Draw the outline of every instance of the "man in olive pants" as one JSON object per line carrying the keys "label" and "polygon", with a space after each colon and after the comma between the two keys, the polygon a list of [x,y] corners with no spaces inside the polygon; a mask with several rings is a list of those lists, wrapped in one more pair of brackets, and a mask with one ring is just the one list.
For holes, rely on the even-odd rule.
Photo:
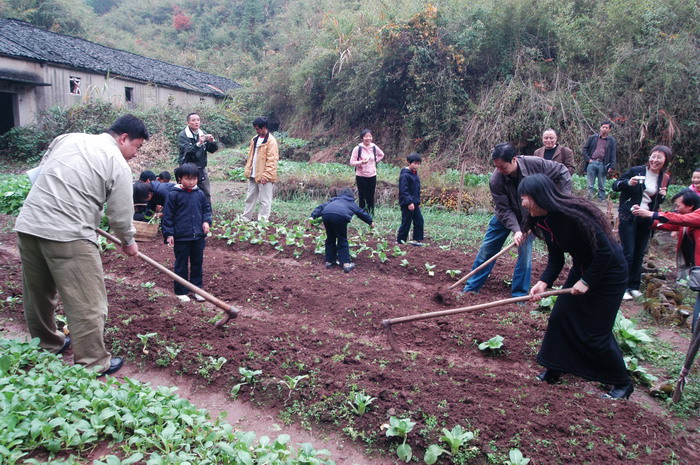
{"label": "man in olive pants", "polygon": [[[143,122],[130,114],[117,119],[108,131],[100,135],[70,134],[57,137],[46,152],[39,167],[40,171],[15,223],[22,265],[24,310],[30,336],[40,338],[40,347],[58,354],[72,344],[75,362],[102,375],[113,373],[122,367],[123,361],[120,357],[112,358],[104,345],[103,334],[107,311],[107,299],[96,232],[100,222],[104,205],[108,202],[106,213],[113,233],[122,241],[124,253],[134,257],[138,252],[133,225],[132,175],[127,161],[134,156],[149,134]],[[61,297],[71,333],[70,340],[57,330],[55,319],[57,296]]]}

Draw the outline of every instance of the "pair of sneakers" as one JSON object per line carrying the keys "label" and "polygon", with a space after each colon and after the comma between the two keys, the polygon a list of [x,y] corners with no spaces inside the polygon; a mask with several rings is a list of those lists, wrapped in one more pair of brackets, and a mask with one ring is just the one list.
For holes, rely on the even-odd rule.
{"label": "pair of sneakers", "polygon": [[[343,270],[345,273],[349,273],[351,271],[356,267],[356,263],[344,263],[343,266]],[[330,269],[334,266],[335,266],[337,262],[335,263],[329,262],[325,262],[325,267],[326,269]]]}
{"label": "pair of sneakers", "polygon": [[[192,301],[191,300],[188,295],[177,295],[178,300],[184,303],[188,302]],[[207,300],[205,298],[198,294],[194,294],[194,296],[195,300],[199,302],[203,302]]]}
{"label": "pair of sneakers", "polygon": [[[412,246],[421,247],[425,245],[423,242],[414,240],[410,243]],[[400,240],[395,243],[398,245],[402,245],[406,244],[406,241],[402,241]]]}

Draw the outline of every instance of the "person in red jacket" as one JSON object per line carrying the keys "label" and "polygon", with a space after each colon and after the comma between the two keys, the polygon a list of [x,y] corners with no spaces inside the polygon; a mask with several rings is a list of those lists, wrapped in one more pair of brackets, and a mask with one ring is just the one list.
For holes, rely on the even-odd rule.
{"label": "person in red jacket", "polygon": [[[700,196],[690,189],[684,189],[671,199],[677,212],[654,212],[642,209],[637,204],[632,207],[634,216],[653,218],[652,229],[657,229],[677,232],[677,260],[679,272],[679,277],[687,278],[688,271],[694,266],[700,265],[700,247],[696,247],[700,239]],[[692,324],[693,333],[695,332],[700,312],[700,292],[698,294],[694,308]]]}

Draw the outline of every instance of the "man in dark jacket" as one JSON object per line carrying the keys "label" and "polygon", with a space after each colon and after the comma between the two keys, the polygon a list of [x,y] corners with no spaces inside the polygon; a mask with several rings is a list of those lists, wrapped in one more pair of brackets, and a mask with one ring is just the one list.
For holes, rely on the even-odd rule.
{"label": "man in dark jacket", "polygon": [[186,163],[193,163],[199,168],[199,177],[198,186],[206,196],[208,202],[211,204],[210,183],[207,171],[207,153],[213,153],[217,151],[218,147],[213,136],[201,129],[201,121],[198,113],[190,113],[187,117],[187,125],[180,133],[178,137],[179,152],[178,163],[180,166]]}
{"label": "man in dark jacket", "polygon": [[600,132],[589,137],[582,150],[586,170],[588,185],[588,198],[593,199],[595,190],[594,186],[596,178],[598,183],[598,199],[603,202],[606,197],[605,189],[606,175],[617,168],[616,151],[616,141],[614,137],[609,135],[613,124],[609,121],[603,121],[600,126]]}
{"label": "man in dark jacket", "polygon": [[325,246],[326,268],[330,269],[336,264],[336,260],[339,259],[345,273],[349,273],[356,266],[351,261],[347,236],[347,226],[355,214],[372,227],[372,217],[355,203],[353,189],[345,188],[328,202],[316,207],[311,215],[312,219],[322,217],[327,236]]}
{"label": "man in dark jacket", "polygon": [[[473,271],[501,250],[507,237],[513,232],[513,239],[518,248],[518,257],[512,279],[512,297],[519,297],[529,294],[531,274],[532,235],[526,235],[520,230],[527,211],[521,206],[521,200],[517,194],[518,185],[523,178],[536,173],[541,173],[552,179],[560,192],[571,194],[571,176],[565,165],[538,157],[524,156],[516,156],[515,147],[509,143],[500,143],[493,149],[492,158],[495,168],[490,180],[490,188],[495,207],[495,213],[488,226],[483,242],[472,267]],[[468,279],[463,291],[478,293],[488,277],[495,263],[492,263]]]}

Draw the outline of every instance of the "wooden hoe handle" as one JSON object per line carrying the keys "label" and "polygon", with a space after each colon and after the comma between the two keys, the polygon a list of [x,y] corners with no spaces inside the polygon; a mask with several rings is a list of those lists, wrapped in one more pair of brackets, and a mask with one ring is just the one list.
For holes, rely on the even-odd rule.
{"label": "wooden hoe handle", "polygon": [[[209,293],[187,281],[159,263],[139,251],[137,255],[140,259],[165,274],[193,292],[201,296],[206,300],[225,311],[227,316],[218,321],[214,326],[221,327],[231,319],[236,318],[240,310],[226,303]],[[118,238],[98,228],[95,231],[117,245],[122,246],[121,242]]]}
{"label": "wooden hoe handle", "polygon": [[456,282],[451,285],[448,289],[452,289],[458,286],[464,282],[469,278],[478,272],[503,255],[516,246],[515,241],[504,248],[496,254],[490,258]]}

